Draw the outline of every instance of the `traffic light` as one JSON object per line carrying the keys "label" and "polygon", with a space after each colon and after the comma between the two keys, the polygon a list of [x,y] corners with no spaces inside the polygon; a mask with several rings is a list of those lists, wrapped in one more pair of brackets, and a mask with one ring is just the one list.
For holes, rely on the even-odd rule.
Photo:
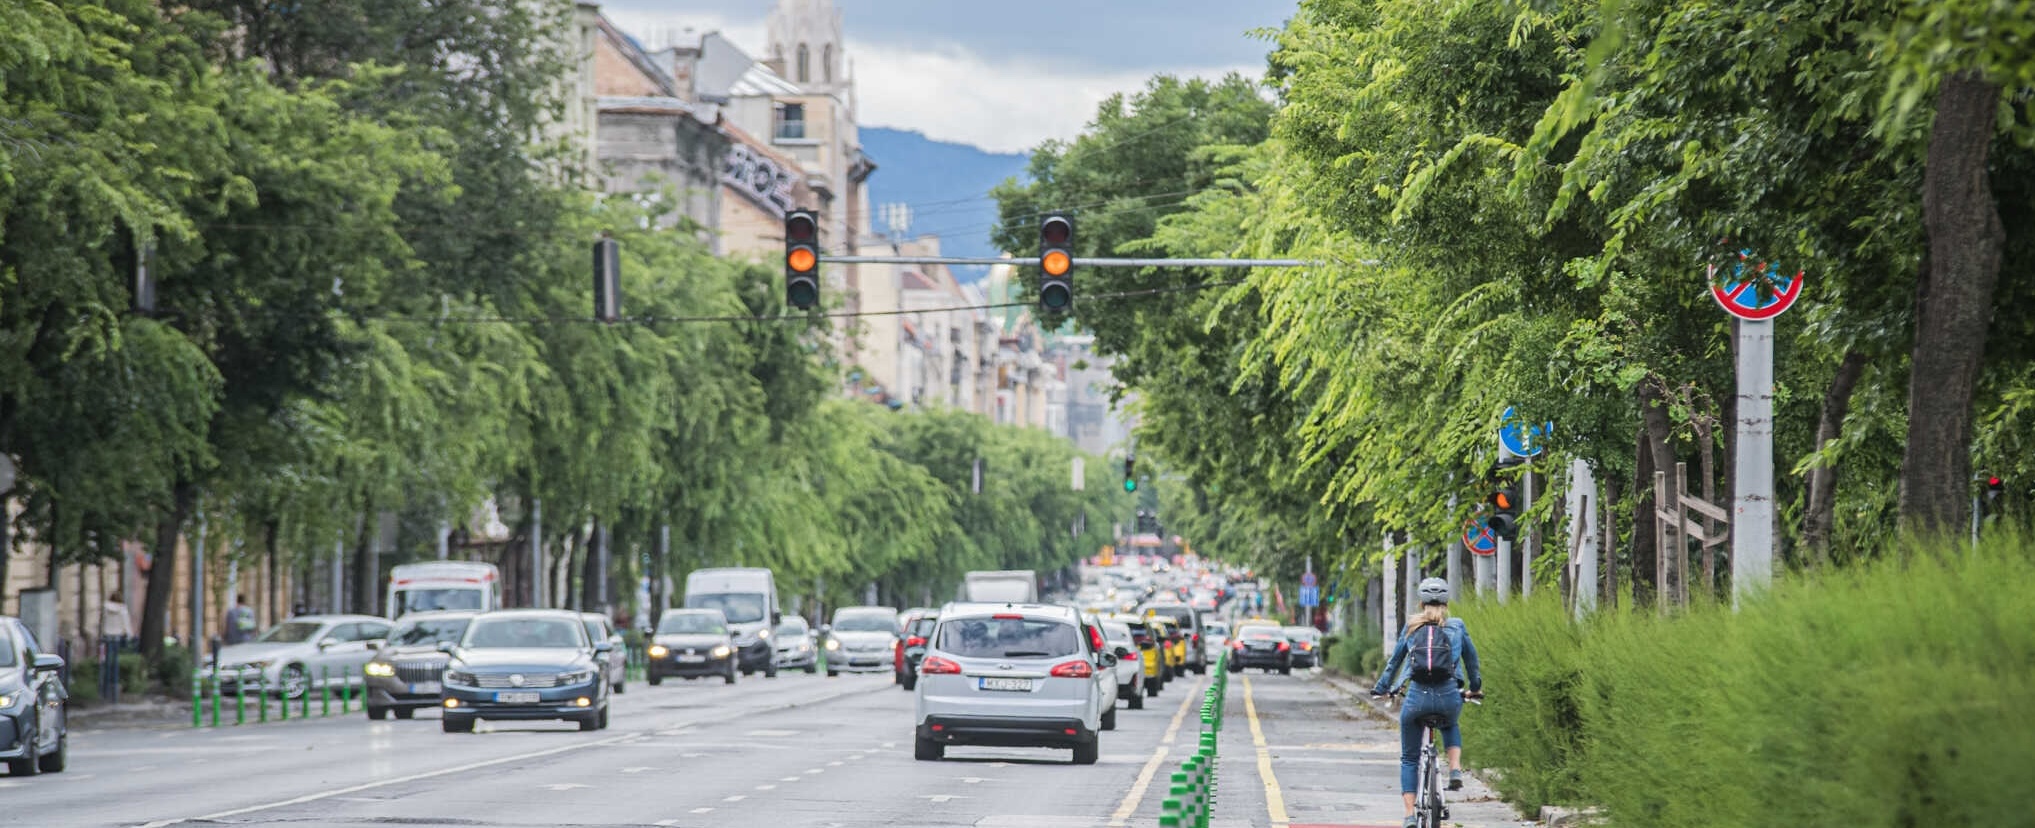
{"label": "traffic light", "polygon": [[1989,475],[1986,480],[1986,498],[1988,503],[1995,502],[2005,491],[2003,479],[1996,475]]}
{"label": "traffic light", "polygon": [[1494,536],[1507,541],[1516,539],[1519,529],[1518,520],[1521,502],[1517,483],[1497,473],[1506,468],[1524,463],[1521,458],[1511,458],[1499,464],[1498,472],[1494,472],[1492,488],[1486,500],[1493,510],[1487,523]]}
{"label": "traffic light", "polygon": [[1040,228],[1040,246],[1039,265],[1043,274],[1039,297],[1041,309],[1050,313],[1066,313],[1073,303],[1073,289],[1071,284],[1073,227],[1071,218],[1059,213],[1049,213],[1043,218]]}
{"label": "traffic light", "polygon": [[787,213],[784,224],[786,288],[786,302],[793,308],[804,310],[814,307],[819,301],[819,254],[816,213],[806,210],[796,210]]}
{"label": "traffic light", "polygon": [[1133,456],[1127,456],[1124,461],[1124,490],[1128,493],[1133,493],[1137,491],[1138,486],[1135,474],[1135,461]]}
{"label": "traffic light", "polygon": [[622,318],[622,243],[603,235],[600,241],[594,242],[594,318],[607,323]]}

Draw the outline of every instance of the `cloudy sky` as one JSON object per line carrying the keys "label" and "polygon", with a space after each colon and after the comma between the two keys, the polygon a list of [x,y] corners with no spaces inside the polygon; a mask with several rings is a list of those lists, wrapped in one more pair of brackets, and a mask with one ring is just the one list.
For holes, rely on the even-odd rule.
{"label": "cloudy sky", "polygon": [[[1254,29],[1279,27],[1292,11],[1296,0],[835,0],[843,14],[847,51],[857,82],[860,123],[919,130],[936,139],[972,144],[995,151],[1022,151],[1047,138],[1069,138],[1078,133],[1099,100],[1114,92],[1134,90],[1155,72],[1214,77],[1233,70],[1260,76],[1268,43],[1249,34]],[[722,31],[753,54],[764,55],[765,22],[776,0],[605,0],[603,10],[620,26],[650,45],[687,28]]]}

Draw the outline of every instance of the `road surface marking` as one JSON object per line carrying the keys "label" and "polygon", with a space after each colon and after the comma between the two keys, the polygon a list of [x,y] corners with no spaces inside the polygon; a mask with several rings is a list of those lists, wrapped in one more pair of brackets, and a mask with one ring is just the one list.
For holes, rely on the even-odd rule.
{"label": "road surface marking", "polygon": [[922,795],[922,798],[926,798],[935,803],[945,803],[955,799],[967,798],[955,795],[939,794],[937,795]]}
{"label": "road surface marking", "polygon": [[1136,778],[1134,784],[1109,821],[1110,828],[1124,828],[1139,806],[1160,766],[1169,755],[1186,715],[1197,695],[1194,691],[1200,689],[1202,680],[1196,679],[1195,684],[1185,694],[1159,744]]}
{"label": "road surface marking", "polygon": [[722,801],[731,803],[743,801],[747,798],[745,795],[732,795],[725,798]]}
{"label": "road surface marking", "polygon": [[568,790],[590,788],[590,785],[575,783],[558,783],[542,786],[547,789],[555,792]]}
{"label": "road surface marking", "polygon": [[621,768],[621,773],[628,774],[635,774],[655,770],[657,768],[644,766]]}
{"label": "road surface marking", "polygon": [[[654,825],[659,826],[663,826],[666,828],[677,825],[679,821],[675,819],[668,819],[655,822]],[[704,809],[708,811],[712,809]],[[696,810],[695,813],[700,812]]]}
{"label": "road surface marking", "polygon": [[841,761],[833,761],[828,763],[828,767],[841,767],[845,764]]}
{"label": "road surface marking", "polygon": [[814,768],[810,769],[807,769],[804,773],[809,775],[814,774],[819,774],[824,772],[824,768]]}
{"label": "road surface marking", "polygon": [[1278,784],[1272,767],[1271,756],[1260,722],[1255,705],[1251,680],[1246,675],[1243,679],[1245,694],[1245,706],[1256,754],[1258,773],[1264,785],[1269,819],[1275,828],[1289,826],[1291,822],[1284,804],[1282,791]]}
{"label": "road surface marking", "polygon": [[773,790],[778,786],[774,784],[764,784],[756,786],[756,790],[761,791],[766,791]]}
{"label": "road surface marking", "polygon": [[803,778],[799,776],[790,776],[779,779],[783,782],[795,782],[799,781]]}
{"label": "road surface marking", "polygon": [[745,736],[756,737],[786,737],[798,735],[799,731],[793,730],[771,729],[766,729],[762,730],[753,730],[746,733]]}

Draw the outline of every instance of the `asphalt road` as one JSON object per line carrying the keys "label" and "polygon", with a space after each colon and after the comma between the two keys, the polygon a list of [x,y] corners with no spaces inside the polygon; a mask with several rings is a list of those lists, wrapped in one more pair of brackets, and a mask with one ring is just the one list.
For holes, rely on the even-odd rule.
{"label": "asphalt road", "polygon": [[[1118,708],[1118,730],[1105,734],[1098,765],[1074,767],[1068,750],[949,748],[947,762],[918,762],[911,758],[911,695],[895,688],[888,674],[835,677],[786,674],[775,679],[747,678],[736,685],[677,681],[654,689],[637,683],[614,701],[610,730],[583,734],[567,723],[482,723],[478,734],[443,734],[430,712],[413,721],[370,722],[363,716],[215,728],[106,729],[73,733],[69,771],[20,780],[0,776],[0,824],[30,826],[286,825],[291,826],[444,825],[495,828],[578,826],[979,826],[983,828],[1148,828],[1156,826],[1168,776],[1195,748],[1202,678],[1177,681],[1141,712]],[[1363,713],[1355,701],[1316,675],[1252,675],[1232,683],[1222,741],[1218,826],[1397,825],[1396,744],[1390,724]],[[1455,815],[1465,825],[1502,825],[1510,814],[1478,789]]]}

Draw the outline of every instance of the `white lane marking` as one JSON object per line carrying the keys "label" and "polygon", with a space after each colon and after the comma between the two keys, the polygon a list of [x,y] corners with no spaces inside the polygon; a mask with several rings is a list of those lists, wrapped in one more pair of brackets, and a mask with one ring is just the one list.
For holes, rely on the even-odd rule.
{"label": "white lane marking", "polygon": [[462,773],[494,766],[525,761],[601,746],[616,744],[631,737],[623,735],[599,740],[569,744],[542,750],[502,757],[324,791],[273,802],[233,809],[195,817],[172,818],[145,823],[138,828],[164,828],[189,822],[214,822],[249,813],[303,804],[373,789]]}
{"label": "white lane marking", "polygon": [[897,746],[897,742],[885,742],[881,744],[881,747],[887,749],[894,748]]}
{"label": "white lane marking", "polygon": [[691,810],[690,813],[697,814],[701,814],[710,813],[716,809],[712,807],[699,807]]}
{"label": "white lane marking", "polygon": [[803,773],[810,775],[815,774],[819,774],[824,772],[824,768],[811,768],[813,769],[808,769]]}
{"label": "white lane marking", "polygon": [[802,777],[798,776],[788,776],[780,779],[781,782],[796,782],[801,781]]}
{"label": "white lane marking", "polygon": [[632,767],[622,768],[620,772],[626,774],[635,774],[655,770],[658,768],[643,766],[636,766]]}
{"label": "white lane marking", "polygon": [[945,803],[955,799],[966,798],[958,795],[937,794],[935,795],[921,795],[921,798],[925,798],[935,803]]}
{"label": "white lane marking", "polygon": [[666,828],[677,825],[679,821],[675,819],[668,819],[655,822],[654,825]]}
{"label": "white lane marking", "polygon": [[709,756],[710,754],[698,752],[681,753],[681,758],[703,758]]}
{"label": "white lane marking", "polygon": [[556,783],[542,786],[545,788],[555,792],[589,788],[593,786],[577,783]]}
{"label": "white lane marking", "polygon": [[754,737],[786,737],[798,735],[800,731],[792,730],[768,729],[749,731],[744,735]]}
{"label": "white lane marking", "polygon": [[965,784],[977,784],[986,781],[982,778],[976,777],[961,777],[959,780]]}
{"label": "white lane marking", "polygon": [[835,761],[827,763],[829,767],[841,767],[845,764],[841,761]]}
{"label": "white lane marking", "polygon": [[722,801],[731,803],[743,801],[747,798],[745,795],[732,795],[725,798]]}
{"label": "white lane marking", "polygon": [[764,784],[756,786],[756,790],[765,791],[773,790],[778,786],[774,784]]}

